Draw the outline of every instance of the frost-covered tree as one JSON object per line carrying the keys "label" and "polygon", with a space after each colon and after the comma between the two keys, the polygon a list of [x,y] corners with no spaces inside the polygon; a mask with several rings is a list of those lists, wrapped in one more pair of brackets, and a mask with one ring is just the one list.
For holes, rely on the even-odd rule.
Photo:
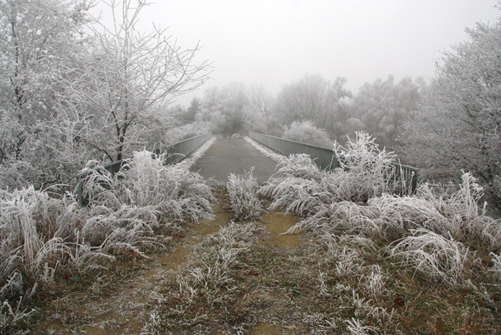
{"label": "frost-covered tree", "polygon": [[248,99],[246,87],[243,83],[236,82],[227,85],[222,88],[214,87],[206,90],[201,105],[200,121],[207,121],[211,123],[211,131],[217,134],[230,135],[244,131],[244,117],[245,109],[248,104]]}
{"label": "frost-covered tree", "polygon": [[284,125],[289,125],[295,122],[299,122],[307,120],[319,120],[325,109],[325,97],[329,88],[329,83],[320,75],[305,74],[297,81],[284,85],[281,89],[277,96],[274,108],[274,115],[278,123]]}
{"label": "frost-covered tree", "polygon": [[194,58],[200,48],[197,44],[193,49],[183,49],[167,35],[165,30],[156,28],[149,34],[137,31],[137,24],[141,11],[147,4],[145,0],[112,1],[109,5],[114,20],[110,28],[104,25],[95,29],[95,47],[84,72],[80,73],[80,82],[75,92],[81,95],[80,108],[84,109],[91,120],[91,131],[87,139],[88,143],[113,161],[122,159],[125,153],[130,154],[132,149],[145,143],[144,135],[151,125],[148,121],[157,121],[162,119],[157,116],[165,112],[168,103],[173,97],[190,91],[196,88],[206,80],[210,64],[206,61],[196,64]]}
{"label": "frost-covered tree", "polygon": [[407,77],[402,79],[399,83],[395,84],[393,75],[389,75],[386,80],[377,79],[373,84],[366,83],[362,86],[352,102],[353,114],[365,124],[365,131],[377,138],[377,143],[383,146],[392,147],[398,144],[397,137],[402,134],[405,121],[407,121],[411,112],[417,109],[421,101],[421,93],[426,87],[424,80],[419,78],[414,81]]}
{"label": "frost-covered tree", "polygon": [[272,106],[274,99],[271,93],[261,83],[250,87],[247,92],[248,98],[248,104],[245,109],[245,123],[246,129],[263,133],[270,133],[275,126],[272,113]]}
{"label": "frost-covered tree", "polygon": [[[328,132],[332,138],[343,144],[347,142],[347,137],[353,129],[350,125],[350,119],[355,119],[352,114],[351,103],[353,97],[351,91],[347,90],[344,86],[347,82],[346,78],[338,77],[327,92],[326,101],[326,108],[318,124]],[[363,127],[358,127],[354,130],[361,130],[365,128]],[[358,121],[357,125],[361,125],[361,121]]]}
{"label": "frost-covered tree", "polygon": [[342,141],[346,140],[345,133],[346,121],[351,117],[350,110],[349,101],[352,97],[351,92],[344,88],[346,82],[346,78],[337,78],[333,84],[319,75],[304,74],[299,80],[283,86],[277,96],[273,109],[273,115],[276,123],[280,125],[290,126],[293,122],[311,121],[315,126],[324,128],[329,133],[331,137]]}
{"label": "frost-covered tree", "polygon": [[416,160],[423,161],[433,164],[473,171],[480,179],[497,206],[501,208],[501,39],[501,19],[493,24],[478,24],[473,28],[466,29],[468,40],[453,47],[452,51],[445,53],[442,59],[437,65],[437,77],[433,80],[429,99],[407,124],[405,138],[408,150]]}
{"label": "frost-covered tree", "polygon": [[[89,21],[87,13],[89,5],[87,0],[0,0],[0,7],[0,186],[22,186],[28,183],[34,183],[39,186],[46,183],[63,181],[61,176],[74,160],[67,155],[66,144],[74,139],[59,130],[64,118],[60,110],[60,97],[66,95],[64,80],[72,80],[72,69],[78,66],[78,58],[86,47],[84,27]],[[85,156],[79,152],[80,157]]]}

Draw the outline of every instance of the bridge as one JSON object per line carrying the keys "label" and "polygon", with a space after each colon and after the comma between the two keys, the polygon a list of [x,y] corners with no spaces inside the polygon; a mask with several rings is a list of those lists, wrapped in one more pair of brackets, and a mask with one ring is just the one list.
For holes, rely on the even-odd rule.
{"label": "bridge", "polygon": [[[231,173],[242,174],[254,168],[253,174],[261,184],[268,180],[275,170],[276,162],[265,156],[241,137],[232,138],[217,138],[215,142],[204,155],[197,160],[190,170],[198,173],[206,179],[212,178],[217,181],[225,183]],[[285,156],[302,153],[310,155],[321,169],[333,169],[340,166],[332,148],[320,147],[253,132],[249,132],[249,137],[260,144],[273,150]],[[207,141],[213,137],[209,132],[177,143],[168,148],[165,164],[176,164],[195,151]],[[393,169],[392,177],[402,185],[397,193],[404,195],[412,194],[417,189],[417,177],[418,169],[395,163]],[[103,166],[112,173],[119,171],[125,160],[120,160]],[[80,205],[85,205],[86,201],[82,196],[82,182],[77,188],[77,198]],[[86,172],[75,177],[80,181],[85,178]]]}
{"label": "bridge", "polygon": [[215,142],[202,157],[197,160],[190,170],[197,172],[204,178],[213,178],[220,182],[227,182],[227,178],[231,173],[238,174],[242,174],[254,167],[253,175],[257,178],[259,183],[264,183],[273,173],[277,163],[265,156],[255,148],[242,138],[218,138]]}

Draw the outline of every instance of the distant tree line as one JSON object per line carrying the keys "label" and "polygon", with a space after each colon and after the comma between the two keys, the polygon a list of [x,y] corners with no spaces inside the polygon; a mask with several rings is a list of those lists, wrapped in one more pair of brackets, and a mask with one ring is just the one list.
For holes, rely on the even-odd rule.
{"label": "distant tree line", "polygon": [[221,88],[213,87],[206,89],[203,97],[194,99],[188,110],[176,105],[178,123],[207,122],[213,133],[227,135],[255,131],[324,146],[332,146],[335,141],[340,144],[345,144],[349,137],[353,137],[356,131],[363,130],[376,137],[379,145],[394,149],[403,144],[399,138],[403,132],[405,123],[410,120],[411,113],[417,110],[425,98],[428,86],[422,78],[412,79],[407,77],[396,83],[391,75],[385,80],[378,79],[372,84],[368,83],[361,87],[358,94],[354,94],[345,88],[346,78],[337,78],[333,83],[318,74],[304,74],[300,79],[284,85],[275,97],[262,84],[248,87],[243,83],[233,83]]}

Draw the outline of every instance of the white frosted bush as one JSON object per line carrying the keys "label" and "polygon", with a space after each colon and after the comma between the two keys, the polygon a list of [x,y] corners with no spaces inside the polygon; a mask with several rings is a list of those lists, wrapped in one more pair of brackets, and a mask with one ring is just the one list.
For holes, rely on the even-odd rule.
{"label": "white frosted bush", "polygon": [[300,121],[296,121],[291,124],[287,130],[285,130],[282,136],[285,139],[317,146],[326,147],[331,147],[333,142],[329,137],[326,131],[322,129],[315,126],[311,120]]}
{"label": "white frosted bush", "polygon": [[321,191],[319,183],[325,173],[318,168],[308,155],[302,154],[292,155],[288,158],[278,163],[276,171],[268,180],[266,184],[260,189],[260,193],[273,199],[269,209],[273,210],[283,208],[286,212],[301,215],[306,215],[314,211],[315,207],[319,205],[320,201],[318,196]]}
{"label": "white frosted bush", "polygon": [[162,216],[179,221],[186,219],[197,221],[201,219],[210,219],[212,210],[210,204],[213,198],[210,188],[199,174],[187,170],[180,165],[164,165],[164,156],[156,156],[148,151],[134,152],[134,157],[125,163],[120,172],[113,176],[100,165],[96,167],[94,163],[81,173],[88,173],[84,187],[84,196],[89,196],[90,206],[104,206],[118,211],[123,205],[139,208],[147,207],[159,212]]}
{"label": "white frosted bush", "polygon": [[335,202],[347,201],[361,203],[365,203],[370,199],[394,190],[393,166],[392,165],[395,155],[379,149],[370,136],[364,133],[357,133],[357,140],[353,142],[349,141],[346,149],[339,147],[334,149],[341,166],[333,171],[321,171],[314,163],[308,155],[292,155],[278,164],[277,170],[269,179],[266,185],[261,189],[261,193],[272,198],[271,209],[283,208],[288,212],[304,216],[313,215],[321,211],[325,212]]}
{"label": "white frosted bush", "polygon": [[227,187],[228,194],[232,210],[234,212],[236,220],[257,220],[261,217],[261,213],[265,211],[258,197],[258,183],[256,177],[252,176],[253,168],[249,171],[242,175],[238,175],[231,173],[228,178]]}
{"label": "white frosted bush", "polygon": [[0,261],[0,282],[5,282],[18,268],[24,274],[37,281],[47,281],[52,279],[53,270],[58,264],[58,260],[69,252],[69,247],[59,235],[55,217],[51,217],[53,210],[57,216],[57,204],[61,202],[51,198],[44,192],[36,191],[32,186],[26,189],[16,190],[14,192],[0,191],[0,235],[2,259]]}
{"label": "white frosted bush", "polygon": [[[370,198],[366,204],[360,204],[349,201],[327,201],[329,192],[320,192],[317,188],[315,197],[310,193],[300,199],[301,193],[294,193],[295,197],[285,198],[278,198],[274,201],[282,200],[283,204],[290,206],[295,203],[304,203],[316,201],[314,208],[311,214],[291,228],[287,233],[293,233],[301,230],[342,232],[353,234],[363,234],[367,236],[379,236],[390,242],[403,238],[413,229],[426,229],[447,238],[451,236],[455,240],[477,248],[482,248],[484,252],[499,252],[501,248],[501,222],[486,215],[484,210],[478,205],[482,193],[471,174],[467,173],[463,175],[463,182],[457,190],[451,188],[433,187],[427,184],[421,184],[413,196],[397,196],[385,193],[377,197]],[[301,191],[307,194],[308,186]],[[297,185],[309,185],[304,182]]]}
{"label": "white frosted bush", "polygon": [[339,162],[340,166],[339,170],[344,172],[333,171],[326,183],[326,187],[333,194],[339,194],[338,199],[354,201],[355,202],[365,202],[369,199],[380,195],[386,192],[393,192],[393,168],[392,164],[396,158],[396,154],[392,152],[381,151],[375,142],[375,138],[364,132],[356,132],[356,138],[354,142],[349,138],[346,148],[339,146],[335,146],[334,150]]}

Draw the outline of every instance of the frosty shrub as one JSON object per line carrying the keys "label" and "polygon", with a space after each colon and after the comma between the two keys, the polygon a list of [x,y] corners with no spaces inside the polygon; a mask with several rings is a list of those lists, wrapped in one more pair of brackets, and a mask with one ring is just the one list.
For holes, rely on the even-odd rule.
{"label": "frosty shrub", "polygon": [[346,147],[336,146],[334,150],[340,165],[340,169],[336,169],[334,173],[330,174],[326,185],[332,193],[336,194],[338,198],[345,200],[350,200],[356,202],[365,202],[369,199],[380,195],[385,192],[391,192],[394,190],[392,184],[392,165],[396,158],[396,154],[392,152],[388,152],[381,150],[370,135],[364,132],[356,132],[356,138],[354,142],[349,138]]}
{"label": "frosty shrub", "polygon": [[262,205],[258,197],[258,183],[256,177],[253,176],[253,168],[249,171],[242,175],[239,175],[231,173],[228,179],[227,188],[230,204],[236,220],[242,221],[251,220],[258,220],[261,216],[261,214],[264,210]]}
{"label": "frosty shrub", "polygon": [[94,160],[89,160],[86,165],[85,168],[80,171],[80,175],[86,175],[81,182],[83,183],[82,190],[82,196],[89,201],[90,206],[105,206],[109,208],[117,209],[121,207],[127,197],[127,190],[121,181],[124,179],[123,170],[114,175],[109,171],[99,162]]}
{"label": "frosty shrub", "polygon": [[306,215],[314,210],[319,203],[319,199],[315,196],[320,190],[319,183],[326,172],[320,170],[307,154],[299,154],[297,155],[292,155],[287,159],[285,159],[278,163],[276,171],[268,180],[266,184],[260,190],[260,194],[270,197],[274,200],[270,206],[271,211],[282,207],[287,212],[299,215]]}
{"label": "frosty shrub", "polygon": [[84,196],[89,196],[90,206],[103,206],[117,211],[124,205],[135,207],[149,207],[155,212],[167,218],[178,221],[189,218],[195,221],[211,217],[211,208],[210,203],[213,198],[210,188],[199,174],[189,171],[178,165],[163,165],[164,156],[156,156],[148,151],[134,152],[133,158],[124,165],[121,170],[113,176],[101,166],[84,169],[82,173],[89,171],[84,187]]}
{"label": "frosty shrub", "polygon": [[358,133],[356,142],[349,141],[346,149],[339,147],[334,149],[340,163],[340,167],[332,171],[321,171],[314,163],[308,155],[291,155],[289,159],[279,163],[276,172],[270,177],[266,185],[261,189],[261,193],[274,199],[270,209],[283,208],[288,212],[305,216],[328,210],[332,203],[345,201],[361,203],[365,203],[371,198],[379,196],[385,192],[393,191],[392,165],[395,155],[379,149],[372,138],[367,133]]}
{"label": "frosty shrub", "polygon": [[308,120],[304,121],[294,121],[287,130],[285,130],[282,136],[285,139],[317,146],[326,147],[331,147],[333,142],[329,137],[326,131],[315,126],[312,121]]}
{"label": "frosty shrub", "polygon": [[26,313],[22,308],[23,297],[28,299],[42,289],[44,285],[52,283],[56,272],[63,268],[72,268],[76,266],[82,269],[91,265],[89,261],[95,261],[103,257],[108,258],[108,256],[86,245],[80,238],[79,230],[85,221],[79,214],[79,210],[73,198],[64,197],[57,199],[51,198],[46,192],[38,191],[31,187],[12,191],[0,191],[0,301],[4,303],[1,307],[0,324],[5,329],[12,327],[27,318],[32,312]]}
{"label": "frosty shrub", "polygon": [[390,241],[403,237],[411,229],[426,229],[448,238],[449,236],[468,245],[487,250],[487,252],[501,248],[501,223],[486,215],[485,210],[479,206],[482,195],[482,188],[476,183],[476,179],[469,173],[463,173],[462,178],[462,183],[456,191],[452,186],[446,187],[433,187],[426,183],[419,186],[415,195],[410,197],[403,197],[391,196],[386,194],[380,197],[371,199],[368,203],[368,207],[372,212],[371,218],[364,217],[380,228],[383,235]]}
{"label": "frosty shrub", "polygon": [[210,202],[213,198],[211,191],[199,175],[188,171],[179,166],[162,166],[163,157],[154,157],[148,152],[138,152],[119,173],[112,175],[97,162],[91,161],[83,171],[86,175],[83,190],[90,203],[88,207],[82,209],[71,195],[52,197],[46,192],[35,190],[33,186],[12,191],[0,191],[0,302],[10,301],[2,304],[0,319],[2,326],[16,323],[20,317],[27,317],[19,303],[15,305],[9,304],[20,297],[29,298],[45,286],[54,282],[56,272],[64,269],[77,272],[81,272],[100,267],[103,260],[113,260],[117,253],[126,252],[145,257],[144,251],[160,245],[159,227],[161,222],[163,227],[175,224],[167,221],[198,220],[211,217]]}
{"label": "frosty shrub", "polygon": [[108,254],[118,250],[129,250],[141,255],[141,247],[151,247],[154,243],[154,229],[158,228],[157,216],[154,210],[150,207],[131,207],[125,205],[117,211],[113,211],[105,207],[96,207],[91,209],[88,214],[88,218],[85,223],[81,231],[82,238],[93,247],[99,247],[99,250]]}
{"label": "frosty shrub", "polygon": [[469,266],[475,258],[475,252],[471,253],[462,243],[435,233],[431,231],[422,228],[420,229],[411,230],[412,235],[405,238],[396,244],[389,247],[391,256],[402,258],[402,264],[409,266],[421,275],[430,279],[440,281],[451,286],[455,286],[462,283],[467,274]]}
{"label": "frosty shrub", "polygon": [[425,229],[447,238],[451,237],[486,254],[493,251],[498,253],[501,249],[501,221],[489,217],[479,205],[481,190],[470,173],[465,173],[462,177],[463,182],[459,187],[421,184],[414,195],[401,197],[386,193],[368,200],[367,204],[358,204],[350,201],[330,202],[323,202],[316,207],[316,211],[295,225],[289,232],[295,232],[300,230],[327,231],[340,233],[361,234],[365,236],[382,238],[390,243],[407,236],[412,229]]}
{"label": "frosty shrub", "polygon": [[11,193],[4,191],[0,191],[0,239],[1,243],[0,250],[1,255],[0,266],[0,282],[4,285],[1,292],[5,294],[7,289],[14,295],[24,290],[25,280],[35,285],[33,289],[40,283],[44,283],[52,280],[54,272],[63,256],[71,251],[69,247],[59,235],[59,231],[56,220],[58,213],[63,211],[62,202],[51,198],[44,192],[36,191],[32,186],[26,189],[16,190]]}

